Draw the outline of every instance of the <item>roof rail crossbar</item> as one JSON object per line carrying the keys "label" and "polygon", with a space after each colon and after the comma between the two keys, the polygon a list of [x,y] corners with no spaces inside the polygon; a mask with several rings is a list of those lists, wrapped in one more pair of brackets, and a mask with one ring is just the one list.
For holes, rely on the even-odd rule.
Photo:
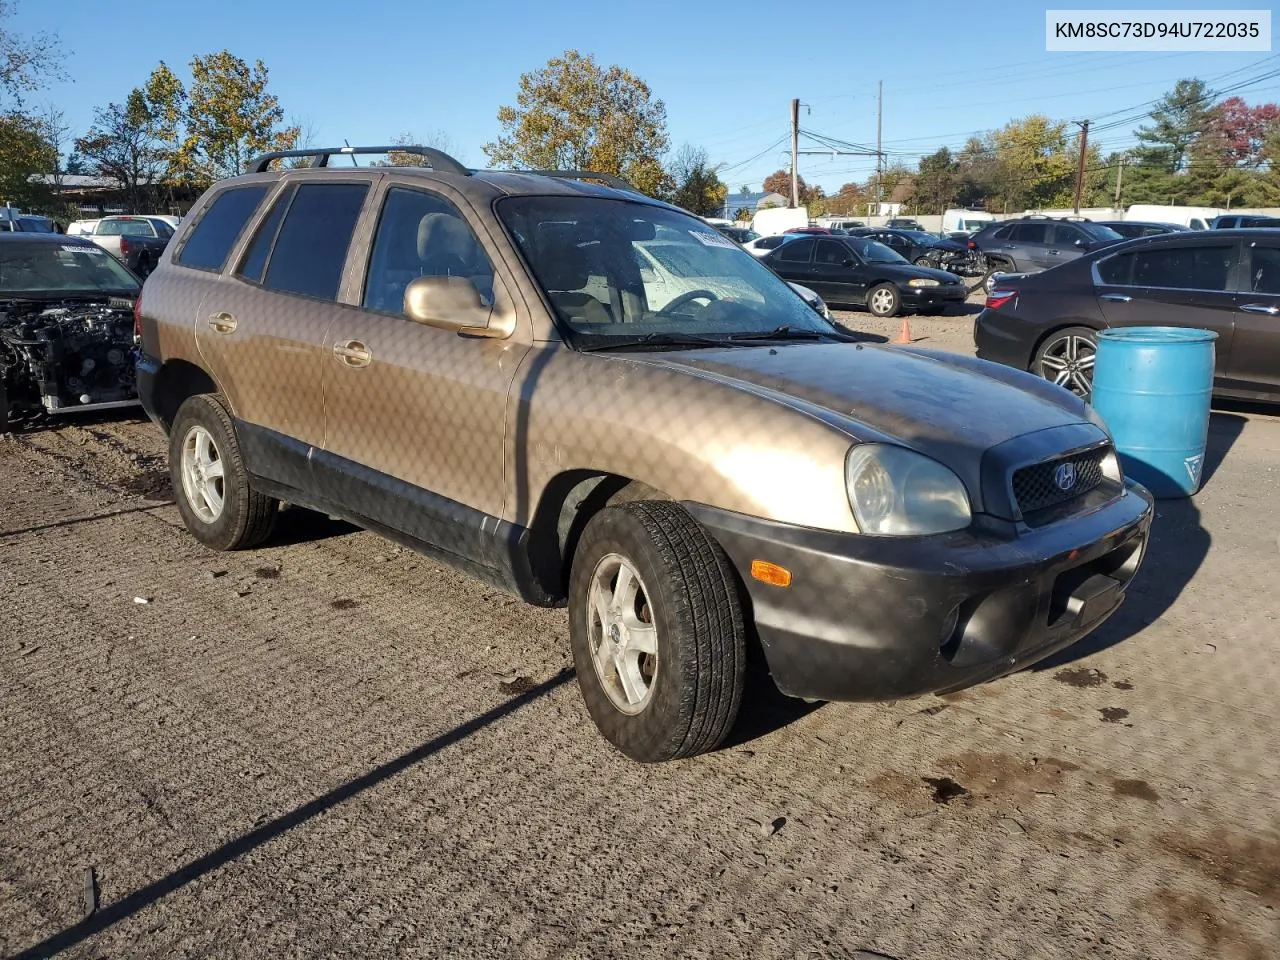
{"label": "roof rail crossbar", "polygon": [[376,155],[380,154],[401,153],[420,156],[427,160],[434,171],[469,176],[471,171],[457,160],[444,152],[433,148],[415,145],[357,146],[356,147],[310,148],[269,152],[254,158],[247,165],[247,173],[265,173],[272,161],[280,159],[303,157],[313,157],[310,167],[327,167],[332,156]]}
{"label": "roof rail crossbar", "polygon": [[613,188],[635,193],[640,191],[620,176],[612,174],[580,170],[522,170],[513,172],[575,180],[597,180]]}

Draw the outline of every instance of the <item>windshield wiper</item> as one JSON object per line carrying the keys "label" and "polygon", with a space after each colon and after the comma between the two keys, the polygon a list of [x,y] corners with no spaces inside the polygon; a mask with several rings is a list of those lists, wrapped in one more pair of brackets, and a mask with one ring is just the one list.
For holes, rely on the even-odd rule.
{"label": "windshield wiper", "polygon": [[610,338],[605,342],[583,346],[581,352],[592,352],[641,346],[701,346],[728,347],[742,345],[734,342],[732,337],[724,339],[688,334],[652,332],[635,338]]}
{"label": "windshield wiper", "polygon": [[821,331],[799,330],[787,325],[782,325],[768,332],[754,333],[741,333],[729,335],[729,340],[734,341],[803,340],[811,340],[837,336],[834,332],[830,333]]}

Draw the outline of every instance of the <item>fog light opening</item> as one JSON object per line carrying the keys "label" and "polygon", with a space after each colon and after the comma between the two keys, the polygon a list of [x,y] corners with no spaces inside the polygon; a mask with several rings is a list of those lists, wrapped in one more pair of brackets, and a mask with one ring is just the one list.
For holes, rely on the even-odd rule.
{"label": "fog light opening", "polygon": [[952,660],[959,647],[963,632],[960,623],[960,616],[962,604],[956,604],[944,620],[940,633],[940,654],[948,661]]}

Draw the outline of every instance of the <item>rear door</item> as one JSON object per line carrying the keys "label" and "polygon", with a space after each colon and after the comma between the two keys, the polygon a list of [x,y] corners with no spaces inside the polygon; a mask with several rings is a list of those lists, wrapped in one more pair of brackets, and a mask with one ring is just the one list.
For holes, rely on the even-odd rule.
{"label": "rear door", "polygon": [[862,296],[860,283],[855,264],[857,259],[844,243],[834,240],[820,240],[817,244],[812,275],[812,283],[806,284],[831,303],[859,302]]}
{"label": "rear door", "polygon": [[1234,334],[1237,294],[1231,289],[1238,244],[1234,239],[1210,239],[1209,235],[1200,243],[1153,244],[1104,258],[1094,263],[1094,278],[1100,309],[1109,326],[1171,326],[1207,329],[1216,332],[1216,385],[1225,388]]}
{"label": "rear door", "polygon": [[227,273],[207,292],[196,325],[197,342],[208,367],[224,388],[238,420],[249,428],[241,431],[260,443],[253,448],[272,461],[253,465],[254,472],[288,483],[291,475],[277,471],[281,457],[295,462],[307,456],[307,448],[324,445],[325,429],[322,379],[329,356],[326,347],[327,331],[344,308],[337,303],[348,249],[375,176],[334,173],[328,177],[279,182],[249,239],[239,244]]}
{"label": "rear door", "polygon": [[817,243],[813,238],[790,240],[769,255],[768,264],[784,279],[812,287],[814,276],[813,258]]}
{"label": "rear door", "polygon": [[1057,262],[1051,263],[1048,253],[1050,246],[1052,224],[1047,221],[1042,222],[1027,222],[1014,225],[1009,241],[1003,246],[1009,250],[1017,271],[1033,272],[1045,269]]}
{"label": "rear door", "polygon": [[1235,337],[1231,347],[1229,389],[1280,396],[1280,235],[1263,239],[1244,241],[1243,257],[1245,268],[1238,273],[1239,304],[1235,317]]}

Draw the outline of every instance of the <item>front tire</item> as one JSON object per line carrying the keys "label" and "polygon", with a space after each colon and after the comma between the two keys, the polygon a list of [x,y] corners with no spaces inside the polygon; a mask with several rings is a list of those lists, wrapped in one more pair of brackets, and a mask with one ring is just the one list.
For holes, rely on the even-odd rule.
{"label": "front tire", "polygon": [[211,549],[222,551],[251,548],[265,541],[273,530],[280,502],[251,488],[229,412],[220,399],[213,395],[203,394],[188,398],[178,410],[170,435],[169,459],[172,489],[185,526],[196,539]]}
{"label": "front tire", "polygon": [[731,729],[740,709],[745,671],[744,621],[735,573],[719,546],[679,504],[647,499],[604,508],[588,522],[575,552],[569,586],[570,635],[578,682],[588,711],[601,733],[626,756],[641,762],[658,762],[696,755],[717,748]]}
{"label": "front tire", "polygon": [[882,283],[874,287],[868,292],[866,302],[867,308],[874,316],[886,318],[893,317],[899,312],[901,305],[900,293],[894,285],[889,283]]}
{"label": "front tire", "polygon": [[1094,330],[1081,326],[1072,326],[1055,331],[1042,342],[1033,359],[1031,371],[1086,399],[1091,395],[1094,365],[1097,346],[1097,336]]}

